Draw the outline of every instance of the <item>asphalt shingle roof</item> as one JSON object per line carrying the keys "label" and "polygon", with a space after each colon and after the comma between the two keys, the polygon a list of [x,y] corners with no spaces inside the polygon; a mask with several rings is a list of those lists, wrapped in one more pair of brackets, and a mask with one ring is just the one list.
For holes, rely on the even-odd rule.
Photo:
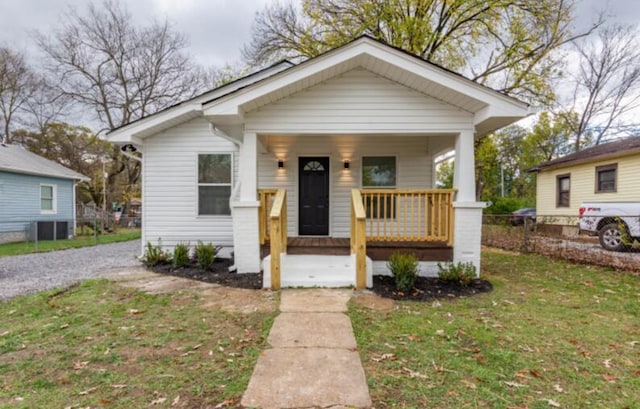
{"label": "asphalt shingle roof", "polygon": [[577,162],[582,162],[594,158],[614,156],[617,154],[620,156],[635,152],[640,152],[640,136],[624,139],[595,146],[543,163],[530,170],[537,171],[552,167],[561,167],[568,166]]}
{"label": "asphalt shingle roof", "polygon": [[37,155],[17,145],[6,145],[0,144],[0,171],[4,171],[16,173],[47,176],[66,179],[81,180],[89,180],[89,178],[57,163]]}

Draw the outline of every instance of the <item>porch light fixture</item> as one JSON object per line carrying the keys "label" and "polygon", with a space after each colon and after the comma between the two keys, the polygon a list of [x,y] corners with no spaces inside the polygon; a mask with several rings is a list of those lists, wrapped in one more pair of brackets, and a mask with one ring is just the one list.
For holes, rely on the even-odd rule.
{"label": "porch light fixture", "polygon": [[343,163],[343,167],[344,169],[348,169],[350,168],[350,164],[349,160],[345,160]]}
{"label": "porch light fixture", "polygon": [[284,161],[281,159],[279,159],[278,162],[278,168],[280,169],[284,168]]}

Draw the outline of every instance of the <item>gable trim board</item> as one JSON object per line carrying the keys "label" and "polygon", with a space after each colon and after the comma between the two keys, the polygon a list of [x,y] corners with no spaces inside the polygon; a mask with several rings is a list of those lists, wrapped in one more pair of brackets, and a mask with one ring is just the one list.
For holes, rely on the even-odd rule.
{"label": "gable trim board", "polygon": [[[135,143],[143,154],[143,243],[161,241],[170,246],[180,241],[211,241],[215,244],[233,246],[238,272],[248,272],[260,270],[257,188],[279,187],[288,189],[289,235],[298,235],[298,191],[297,160],[303,156],[329,156],[330,235],[348,238],[350,189],[360,187],[360,164],[363,156],[397,156],[397,187],[433,187],[433,163],[436,152],[456,148],[456,185],[458,192],[456,211],[457,261],[471,261],[479,267],[479,235],[479,226],[482,204],[475,203],[473,139],[529,114],[528,105],[367,37],[362,37],[339,48],[295,66],[279,66],[227,89],[221,88],[109,133],[106,139],[117,144]],[[193,217],[196,166],[193,162],[194,152],[234,152],[234,170],[230,217],[201,218]],[[277,160],[285,160],[285,169],[277,169]],[[344,160],[350,161],[350,170],[343,169]]]}

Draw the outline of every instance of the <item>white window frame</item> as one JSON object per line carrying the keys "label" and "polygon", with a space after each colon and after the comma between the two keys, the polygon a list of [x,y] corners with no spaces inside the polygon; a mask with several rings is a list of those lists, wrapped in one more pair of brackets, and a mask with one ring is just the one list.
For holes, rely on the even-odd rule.
{"label": "white window frame", "polygon": [[[57,214],[57,185],[48,183],[41,183],[39,186],[39,199],[40,197],[39,205],[41,214]],[[42,194],[42,187],[51,187],[52,197],[51,199],[52,203],[52,209],[42,209],[42,202],[43,199]]]}
{"label": "white window frame", "polygon": [[[230,186],[230,194],[229,201],[233,192],[235,167],[235,161],[234,152],[230,151],[218,151],[216,152],[197,152],[195,160],[195,184],[196,188],[195,195],[195,212],[197,218],[217,218],[224,217],[226,218],[231,217],[231,212],[228,214],[200,214],[199,190],[201,186]],[[230,183],[200,183],[198,179],[199,177],[199,157],[202,155],[229,155],[231,160],[230,167]]]}

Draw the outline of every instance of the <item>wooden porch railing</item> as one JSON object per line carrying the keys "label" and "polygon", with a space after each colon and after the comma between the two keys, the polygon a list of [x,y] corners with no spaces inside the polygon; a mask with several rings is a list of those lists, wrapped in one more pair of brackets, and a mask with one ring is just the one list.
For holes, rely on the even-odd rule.
{"label": "wooden porch railing", "polygon": [[275,198],[278,189],[258,189],[258,193],[260,205],[259,214],[259,231],[260,245],[266,244],[264,243],[269,240],[269,217]]}
{"label": "wooden porch railing", "polygon": [[391,241],[446,242],[450,247],[453,243],[453,207],[454,189],[361,189],[361,193],[366,217],[366,235],[368,240],[383,241]]}
{"label": "wooden porch railing", "polygon": [[364,289],[366,286],[366,216],[360,189],[352,189],[351,212],[351,227],[350,244],[351,254],[356,256],[356,289]]}
{"label": "wooden porch railing", "polygon": [[281,286],[281,254],[287,252],[287,218],[286,193],[286,189],[278,189],[272,204],[269,214],[269,228],[271,279],[271,289],[275,290],[279,290]]}

